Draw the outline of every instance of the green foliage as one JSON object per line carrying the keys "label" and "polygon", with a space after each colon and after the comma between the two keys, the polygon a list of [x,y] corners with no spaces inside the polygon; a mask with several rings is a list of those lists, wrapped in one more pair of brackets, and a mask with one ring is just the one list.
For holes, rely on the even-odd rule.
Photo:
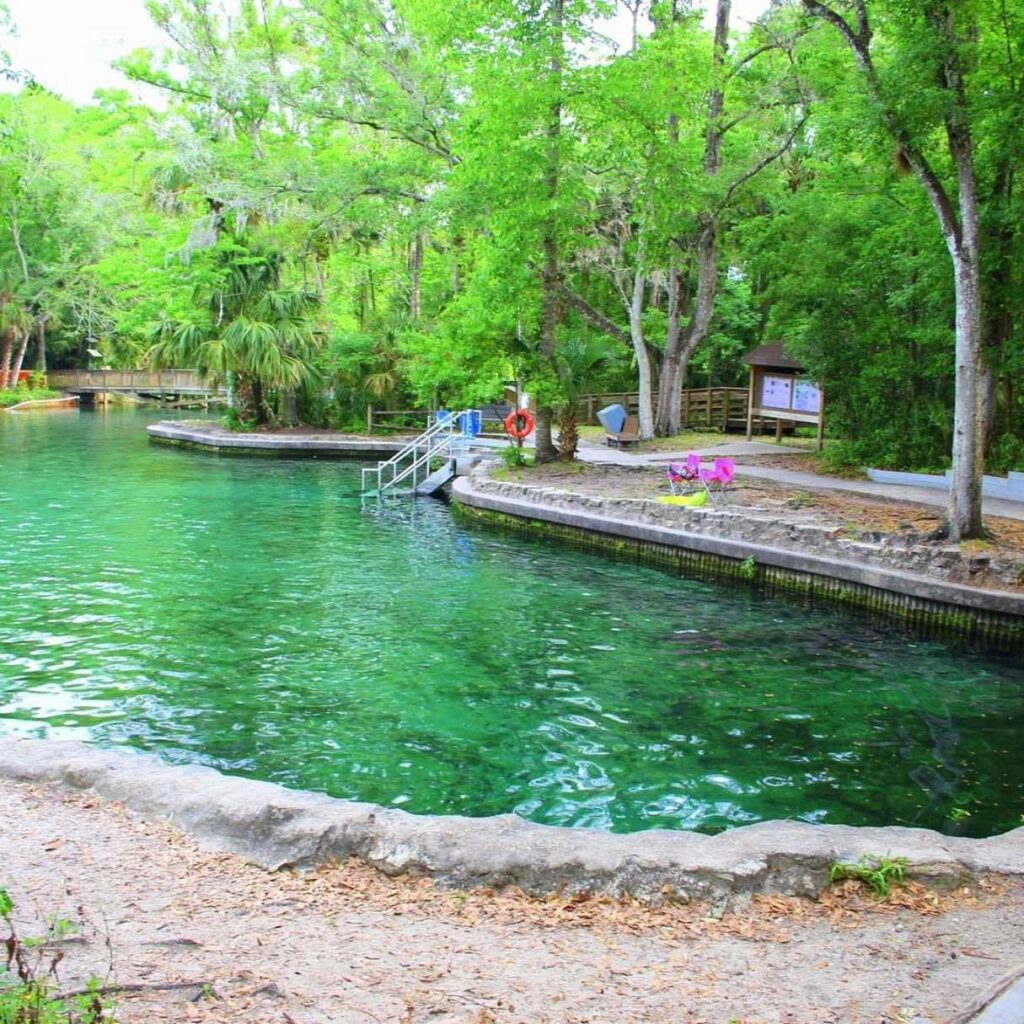
{"label": "green foliage", "polygon": [[757,577],[757,564],[754,556],[750,555],[741,562],[739,573],[742,578],[749,581],[754,581]]}
{"label": "green foliage", "polygon": [[830,884],[847,879],[854,879],[864,882],[880,897],[887,897],[892,887],[900,885],[904,882],[908,862],[905,858],[875,857],[865,855],[857,863],[839,862],[831,864],[829,872],[829,880]]}
{"label": "green foliage", "polygon": [[0,391],[0,408],[8,408],[26,401],[34,401],[51,399],[60,397],[60,392],[45,388],[34,388],[30,386],[21,385],[17,388]]}
{"label": "green foliage", "polygon": [[[0,98],[0,303],[33,365],[40,336],[44,358],[84,366],[92,347],[113,367],[140,365],[146,355],[238,380],[242,419],[289,418],[339,426],[362,425],[367,406],[423,409],[498,401],[508,380],[518,380],[540,404],[569,409],[569,392],[637,390],[638,350],[652,362],[655,383],[675,307],[683,333],[693,327],[698,242],[710,216],[716,222],[717,296],[707,335],[688,360],[690,386],[743,386],[742,354],[764,341],[783,340],[824,387],[835,461],[901,468],[944,468],[952,431],[952,284],[945,247],[920,185],[897,164],[872,102],[835,32],[802,18],[798,5],[775,4],[752,26],[736,24],[716,79],[710,33],[689,5],[650,4],[651,22],[626,53],[609,51],[605,0],[565,4],[560,32],[548,5],[401,0],[384,10],[375,0],[243,3],[231,17],[216,5],[163,0],[148,6],[169,48],[127,55],[119,64],[129,78],[163,90],[167,109],[150,110],[112,89],[79,109],[35,86]],[[1021,467],[1024,450],[1024,337],[1017,298],[1024,287],[1024,193],[1013,184],[1024,155],[1020,94],[1024,0],[968,5],[978,31],[966,84],[978,166],[989,364],[995,380],[988,460],[995,471]],[[914,4],[872,5],[882,84],[949,189],[956,187],[941,139],[947,92],[937,86],[935,38]],[[706,174],[707,99],[714,82],[723,87],[721,168]],[[608,351],[581,373],[578,359],[597,343]],[[809,111],[813,133],[793,131]]]}
{"label": "green foliage", "polygon": [[82,995],[61,996],[57,984],[57,970],[64,953],[50,951],[50,944],[74,931],[74,923],[56,917],[49,921],[46,936],[38,940],[24,940],[18,935],[12,919],[14,904],[7,890],[0,888],[0,919],[9,931],[4,941],[6,965],[0,966],[0,1024],[113,1024],[114,1018],[97,979],[91,978]]}
{"label": "green foliage", "polygon": [[533,458],[527,454],[524,449],[514,442],[512,442],[508,445],[500,450],[501,457],[505,466],[510,469],[527,467],[534,464]]}
{"label": "green foliage", "polygon": [[233,381],[241,405],[240,414],[265,423],[269,414],[266,389],[294,391],[316,379],[314,360],[323,339],[313,318],[321,303],[317,294],[300,289],[282,287],[283,256],[279,251],[242,236],[220,239],[206,254],[193,298],[200,315],[184,321],[163,321],[152,328],[153,345],[147,356],[155,367],[194,366],[213,383]]}

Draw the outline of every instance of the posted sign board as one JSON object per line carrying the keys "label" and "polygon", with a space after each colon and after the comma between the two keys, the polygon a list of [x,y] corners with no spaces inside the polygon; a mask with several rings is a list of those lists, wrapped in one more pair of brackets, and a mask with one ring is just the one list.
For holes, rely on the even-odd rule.
{"label": "posted sign board", "polygon": [[784,423],[815,425],[818,429],[819,448],[823,435],[824,395],[818,384],[801,376],[799,372],[787,368],[752,365],[748,405],[748,440],[752,437],[754,420],[774,420],[776,424],[776,438],[780,439]]}

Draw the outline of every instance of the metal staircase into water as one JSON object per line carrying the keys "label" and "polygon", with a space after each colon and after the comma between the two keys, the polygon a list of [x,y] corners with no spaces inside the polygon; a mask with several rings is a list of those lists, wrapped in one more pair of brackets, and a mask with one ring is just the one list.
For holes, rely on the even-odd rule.
{"label": "metal staircase into water", "polygon": [[389,459],[362,470],[362,491],[366,493],[381,495],[389,492],[396,492],[400,484],[407,484],[404,492],[414,495],[432,495],[453,478],[456,471],[456,459],[466,451],[474,436],[463,431],[463,425],[480,421],[479,410],[466,409],[456,413],[446,413]]}

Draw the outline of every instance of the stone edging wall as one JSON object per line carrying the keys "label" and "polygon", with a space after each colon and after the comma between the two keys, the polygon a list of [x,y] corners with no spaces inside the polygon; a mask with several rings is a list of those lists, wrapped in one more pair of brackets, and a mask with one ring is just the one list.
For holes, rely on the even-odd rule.
{"label": "stone edging wall", "polygon": [[[933,631],[983,640],[1012,650],[1024,649],[1024,594],[980,588],[941,578],[941,565],[933,575],[922,575],[900,562],[907,549],[840,540],[832,531],[813,526],[785,524],[765,516],[742,515],[727,509],[681,509],[644,499],[610,499],[514,483],[493,481],[480,472],[454,482],[452,494],[464,514],[525,533],[537,533],[680,572],[754,579],[775,588],[819,595],[827,600],[871,609]],[[921,553],[910,551],[908,563],[917,569]]]}
{"label": "stone edging wall", "polygon": [[908,859],[910,876],[935,885],[952,884],[979,873],[1024,874],[1024,827],[990,839],[951,838],[929,830],[898,827],[863,828],[776,821],[741,827],[715,835],[655,830],[629,835],[538,825],[511,815],[477,818],[413,815],[401,810],[343,800],[225,775],[204,766],[168,766],[153,756],[122,750],[105,750],[70,741],[0,738],[0,778],[29,783],[56,783],[118,801],[146,818],[167,820],[199,839],[205,848],[236,853],[265,868],[300,867],[355,856],[389,874],[432,876],[441,885],[462,888],[515,885],[532,894],[590,892],[632,896],[644,900],[724,898],[756,892],[814,895],[826,884],[830,865],[883,855]]}
{"label": "stone edging wall", "polygon": [[4,407],[2,411],[12,412],[43,411],[50,409],[73,409],[79,406],[79,396],[66,396],[57,398],[48,399],[28,400],[13,406]]}
{"label": "stone edging wall", "polygon": [[348,458],[369,461],[386,460],[402,448],[404,442],[329,438],[300,435],[269,435],[236,433],[189,427],[170,421],[149,425],[146,430],[152,442],[231,455]]}

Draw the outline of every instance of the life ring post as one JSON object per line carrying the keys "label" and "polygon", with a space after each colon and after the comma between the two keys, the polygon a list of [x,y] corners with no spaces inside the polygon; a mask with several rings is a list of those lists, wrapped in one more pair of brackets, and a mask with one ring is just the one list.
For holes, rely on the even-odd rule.
{"label": "life ring post", "polygon": [[527,409],[518,409],[508,414],[504,421],[505,429],[509,436],[518,441],[518,446],[522,448],[526,437],[535,430],[535,420],[531,412]]}

